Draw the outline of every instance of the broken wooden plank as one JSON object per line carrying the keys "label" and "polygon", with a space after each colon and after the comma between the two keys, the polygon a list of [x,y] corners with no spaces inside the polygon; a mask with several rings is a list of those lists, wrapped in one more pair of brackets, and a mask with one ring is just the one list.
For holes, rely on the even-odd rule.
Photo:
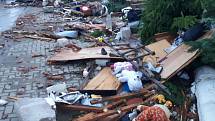
{"label": "broken wooden plank", "polygon": [[58,108],[65,110],[71,110],[78,111],[93,112],[99,113],[103,112],[103,108],[94,107],[90,106],[78,105],[68,105],[60,103],[56,105],[58,105]]}
{"label": "broken wooden plank", "polygon": [[107,101],[111,101],[125,99],[133,98],[141,96],[143,96],[144,99],[144,97],[148,97],[148,96],[153,94],[154,93],[147,90],[143,90],[145,89],[141,90],[138,92],[125,94],[123,95],[119,95],[113,96],[105,97],[100,100],[93,100],[92,99],[91,104],[101,103]]}
{"label": "broken wooden plank", "polygon": [[[172,77],[197,58],[200,54],[201,53],[197,50],[192,52],[189,52],[190,46],[183,44],[182,44],[173,51],[166,56],[166,60],[165,58],[161,63],[161,64],[163,67],[163,71],[161,73],[161,78],[166,79],[168,79]],[[200,41],[201,39],[210,38],[211,38],[215,31],[215,30],[211,30],[207,32],[201,37],[197,40],[195,41]]]}
{"label": "broken wooden plank", "polygon": [[85,94],[86,93],[90,95],[91,94],[99,95],[104,96],[112,96],[117,94],[117,90],[81,90],[69,88],[67,89],[71,92],[75,91],[79,91],[80,93]]}
{"label": "broken wooden plank", "polygon": [[52,39],[51,38],[41,37],[37,36],[25,35],[24,37],[32,39],[44,40],[48,41],[52,41]]}
{"label": "broken wooden plank", "polygon": [[100,71],[98,75],[96,75],[93,79],[89,81],[87,85],[82,89],[86,90],[118,90],[118,88],[119,88],[121,84],[115,76],[113,75],[110,67],[106,67],[104,68]]}
{"label": "broken wooden plank", "polygon": [[8,96],[7,98],[15,101],[19,100],[20,98],[16,96]]}
{"label": "broken wooden plank", "polygon": [[163,65],[163,71],[161,73],[161,78],[166,79],[168,79],[174,75],[172,74],[174,74],[180,70],[183,65],[188,64],[189,64],[190,60],[194,60],[193,59],[197,54],[198,56],[198,51],[190,52],[188,52],[188,51],[190,47],[190,46],[183,44],[181,45],[168,55],[166,56],[167,58],[162,62],[161,63],[162,67]]}
{"label": "broken wooden plank", "polygon": [[160,41],[159,41],[146,46],[146,47],[150,49],[150,50],[155,52],[155,57],[159,60],[165,57],[166,55],[167,57],[167,53],[163,50],[166,48],[170,47],[172,45],[165,39]]}
{"label": "broken wooden plank", "polygon": [[[100,46],[100,47],[84,48],[77,52],[75,52],[71,49],[65,49],[61,51],[62,52],[56,54],[52,57],[48,59],[48,62],[65,61],[83,60],[86,59],[120,59],[120,57],[113,57],[109,56],[110,51],[111,53],[111,48],[110,48],[106,46]],[[107,51],[107,55],[102,55],[101,53],[101,49],[103,48]]]}
{"label": "broken wooden plank", "polygon": [[62,75],[51,75],[46,77],[48,78],[46,79],[51,80],[63,80],[64,78],[64,76]]}
{"label": "broken wooden plank", "polygon": [[110,110],[106,112],[97,114],[98,115],[92,115],[92,113],[89,117],[88,115],[86,119],[86,117],[82,118],[81,116],[80,118],[73,120],[76,121],[96,121],[112,115],[125,112],[129,111],[135,108],[139,105],[143,103],[136,103],[138,104],[134,104],[127,106],[122,107],[118,110]]}
{"label": "broken wooden plank", "polygon": [[[145,104],[149,102],[154,99],[154,95],[152,96],[151,96],[142,102],[138,103],[135,103],[128,106],[120,107],[119,106],[118,110],[110,110],[103,113],[96,114],[90,113],[87,114],[74,120],[75,121],[101,121],[99,120],[110,116],[112,118],[114,117],[121,116],[122,113],[122,115],[128,111],[129,111],[135,108],[139,105],[141,104]],[[109,119],[110,119],[110,118],[106,118]],[[114,121],[113,119],[112,121]]]}
{"label": "broken wooden plank", "polygon": [[104,110],[110,110],[115,108],[121,105],[125,104],[126,100],[118,100],[120,101],[116,101],[109,104],[104,107]]}

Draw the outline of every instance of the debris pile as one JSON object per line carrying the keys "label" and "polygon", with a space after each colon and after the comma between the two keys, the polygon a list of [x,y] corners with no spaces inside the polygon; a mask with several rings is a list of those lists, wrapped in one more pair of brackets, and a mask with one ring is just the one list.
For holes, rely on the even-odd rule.
{"label": "debris pile", "polygon": [[[197,25],[173,38],[160,33],[153,38],[158,42],[147,45],[143,45],[136,32],[140,23],[140,18],[141,10],[137,8],[127,7],[120,12],[109,12],[108,7],[102,2],[77,1],[69,2],[58,0],[44,0],[40,3],[43,7],[43,14],[48,14],[59,17],[61,21],[47,22],[42,23],[45,28],[38,31],[24,31],[25,24],[31,24],[37,20],[36,16],[31,15],[27,15],[18,19],[16,24],[16,28],[12,30],[13,36],[9,36],[14,39],[20,39],[27,38],[55,43],[55,49],[49,51],[53,54],[47,58],[48,65],[54,65],[59,63],[84,61],[92,63],[82,70],[83,82],[80,87],[68,87],[65,83],[61,83],[53,85],[49,85],[46,89],[48,95],[46,101],[56,113],[56,117],[57,121],[65,121],[69,120],[80,121],[144,121],[148,120],[155,121],[161,120],[166,121],[170,120],[175,121],[198,120],[197,105],[199,109],[207,110],[202,108],[201,102],[196,104],[193,94],[187,89],[178,89],[178,87],[172,86],[172,83],[182,78],[186,80],[190,80],[189,76],[184,70],[189,65],[200,55],[200,50],[190,51],[190,47],[184,43],[191,40],[199,42],[200,38],[207,38],[213,36],[214,30],[205,32],[202,24]],[[47,80],[65,80],[64,74],[54,74],[45,71],[43,74]],[[204,101],[201,97],[203,92],[201,85],[197,84],[198,89],[194,91],[197,96],[197,100]],[[25,74],[37,67],[21,67],[17,69]],[[31,58],[46,57],[46,55],[33,53]],[[205,118],[202,114],[200,118]],[[21,61],[16,63],[22,63]],[[18,98],[18,104],[20,103]],[[1,102],[4,104],[7,102]],[[169,84],[165,83],[172,82]]]}

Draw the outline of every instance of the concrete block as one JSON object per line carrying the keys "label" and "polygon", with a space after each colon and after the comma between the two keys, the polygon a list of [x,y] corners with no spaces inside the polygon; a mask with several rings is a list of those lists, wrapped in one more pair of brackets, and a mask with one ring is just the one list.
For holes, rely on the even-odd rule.
{"label": "concrete block", "polygon": [[16,103],[15,101],[15,110],[19,119],[19,121],[41,121],[45,119],[49,119],[49,121],[55,121],[55,112],[49,105],[44,98],[21,98],[23,99],[19,99]]}

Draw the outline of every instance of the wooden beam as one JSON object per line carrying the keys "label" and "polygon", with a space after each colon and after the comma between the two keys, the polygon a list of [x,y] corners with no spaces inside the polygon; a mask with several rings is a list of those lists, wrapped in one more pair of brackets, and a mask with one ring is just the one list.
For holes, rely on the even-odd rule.
{"label": "wooden beam", "polygon": [[112,103],[105,106],[104,109],[105,110],[110,110],[115,108],[121,105],[125,104],[126,100],[120,100],[118,101],[112,102]]}
{"label": "wooden beam", "polygon": [[142,96],[148,93],[149,94],[150,94],[154,93],[147,90],[143,90],[145,89],[141,90],[142,91],[134,93],[130,93],[122,95],[111,96],[102,98],[102,100],[92,100],[91,103],[92,104],[100,103],[106,101],[116,100],[125,99],[137,97]]}
{"label": "wooden beam", "polygon": [[79,118],[74,120],[75,121],[97,121],[106,117],[113,115],[118,114],[129,111],[135,108],[142,103],[136,103],[138,104],[134,104],[127,106],[122,107],[118,110],[110,110],[106,112],[97,114],[96,115],[92,115],[92,114],[82,117]]}
{"label": "wooden beam", "polygon": [[58,104],[58,108],[60,108],[66,110],[75,110],[79,111],[94,112],[99,113],[103,112],[103,108],[94,107],[81,105],[72,105]]}

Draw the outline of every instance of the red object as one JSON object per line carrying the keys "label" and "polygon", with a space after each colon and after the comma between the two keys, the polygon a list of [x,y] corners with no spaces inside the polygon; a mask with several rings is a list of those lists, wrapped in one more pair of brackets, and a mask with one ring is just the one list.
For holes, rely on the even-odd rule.
{"label": "red object", "polygon": [[90,7],[88,6],[82,6],[81,8],[81,12],[83,12],[85,16],[91,16],[92,15],[92,11]]}
{"label": "red object", "polygon": [[166,115],[164,111],[159,107],[155,106],[150,107],[146,106],[142,106],[141,109],[142,112],[136,117],[135,121],[169,121],[169,120]]}
{"label": "red object", "polygon": [[141,98],[135,98],[127,100],[126,104],[129,105],[135,104],[143,102],[143,99]]}

